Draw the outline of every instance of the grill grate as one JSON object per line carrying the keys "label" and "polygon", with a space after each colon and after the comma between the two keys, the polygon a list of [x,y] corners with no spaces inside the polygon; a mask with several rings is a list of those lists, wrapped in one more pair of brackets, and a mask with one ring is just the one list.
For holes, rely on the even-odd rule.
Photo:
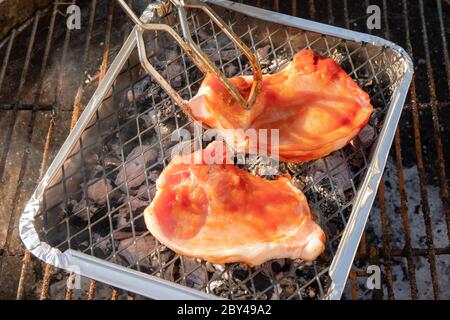
{"label": "grill grate", "polygon": [[[395,189],[388,185],[392,179],[385,175],[386,184],[381,183],[378,192],[378,202],[374,207],[366,236],[362,239],[359,254],[355,262],[355,267],[349,278],[349,289],[345,297],[385,297],[391,298],[405,297],[405,293],[399,292],[398,267],[401,262],[407,266],[406,278],[404,282],[411,298],[428,297],[420,283],[422,277],[426,277],[417,265],[423,264],[436,265],[428,270],[433,290],[431,298],[445,298],[444,288],[448,287],[448,279],[439,276],[439,263],[449,266],[450,248],[449,243],[442,245],[433,244],[433,236],[436,226],[431,223],[429,218],[440,214],[444,215],[447,229],[442,231],[448,233],[449,219],[447,174],[448,166],[444,166],[449,156],[442,146],[448,142],[445,134],[449,128],[449,119],[441,111],[448,107],[449,62],[444,23],[448,20],[448,2],[434,1],[412,1],[386,5],[386,1],[370,1],[381,6],[383,14],[382,31],[375,30],[375,34],[391,39],[406,48],[413,57],[418,68],[416,78],[413,82],[410,93],[410,102],[405,106],[403,118],[396,135],[391,155]],[[320,19],[324,22],[339,25],[366,32],[365,19],[357,18],[365,15],[365,9],[368,4],[363,5],[349,4],[346,0],[339,4],[329,1],[316,1],[300,1],[264,3],[269,8],[311,19]],[[411,190],[408,184],[407,168],[416,163],[418,168],[413,180],[419,187],[419,195],[423,205],[419,209],[419,217],[423,214],[427,242],[425,247],[417,246],[414,240],[417,232],[411,226],[415,220],[414,208],[409,208]],[[367,275],[364,270],[368,264],[380,264],[384,275],[383,282],[384,291],[367,292],[360,283]],[[33,18],[28,24],[14,32],[0,44],[0,55],[3,59],[3,69],[12,68],[5,53],[9,43],[15,44],[15,34],[32,30]],[[433,203],[428,199],[430,182],[436,184],[443,201],[442,213],[433,211]],[[403,245],[399,246],[392,242],[397,230],[392,230],[391,219],[397,219],[402,222]],[[48,285],[52,276],[50,267],[45,267],[44,284],[41,291],[43,297],[47,296]],[[55,139],[54,126],[61,127],[60,123],[50,123],[45,150],[50,148],[50,141]],[[101,65],[104,74],[108,60],[109,43],[105,40],[103,59]],[[25,252],[22,279],[29,273],[30,255]],[[85,100],[91,95],[85,86],[81,85],[80,101]],[[388,196],[391,191],[398,200],[398,207],[393,209]],[[101,11],[108,12],[106,20],[112,21],[112,15],[104,6],[94,12],[97,16]],[[88,296],[93,299],[95,292],[95,282],[91,282]],[[246,281],[254,284],[256,276],[252,270]],[[381,228],[381,236],[374,238],[372,229]],[[437,71],[435,59],[445,66],[445,70]],[[48,151],[44,151],[42,169],[46,168]],[[82,5],[82,10],[88,10],[91,15],[95,6]],[[5,137],[5,142],[17,133],[11,129]],[[23,296],[24,282],[20,281],[18,296]],[[438,16],[438,24],[429,23],[429,19]],[[436,39],[427,39],[432,34],[440,34]],[[115,30],[115,26],[110,23],[106,30]],[[376,226],[376,215],[380,217],[381,223]],[[262,5],[262,1],[252,1],[251,4]],[[415,25],[421,25],[419,32],[415,32]],[[73,92],[63,95],[73,99]],[[438,52],[430,51],[430,47],[437,47]],[[424,93],[422,88],[430,87],[429,92]],[[118,291],[114,291],[112,297],[118,298]],[[34,133],[32,128],[29,136],[30,142]],[[53,32],[54,22],[50,26],[49,33]],[[16,217],[22,208],[15,208]],[[59,91],[65,91],[62,81]],[[6,157],[9,146],[1,157]],[[112,47],[122,44],[118,40]],[[78,110],[74,114],[74,119],[78,118]],[[433,130],[426,130],[431,123]],[[7,161],[3,160],[3,167],[7,166]],[[0,263],[4,263],[4,257],[0,257]],[[42,69],[46,70],[47,66],[44,62]],[[56,16],[56,5],[52,14]],[[35,101],[44,100],[41,96]],[[420,48],[419,43],[423,43],[423,49]],[[15,101],[5,100],[9,104]],[[87,51],[92,51],[88,44]],[[424,149],[429,145],[431,150]],[[71,296],[68,290],[67,299]],[[193,94],[187,90],[186,94]],[[424,55],[420,52],[429,52]],[[440,52],[445,53],[439,57]],[[18,195],[22,192],[19,188]]]}

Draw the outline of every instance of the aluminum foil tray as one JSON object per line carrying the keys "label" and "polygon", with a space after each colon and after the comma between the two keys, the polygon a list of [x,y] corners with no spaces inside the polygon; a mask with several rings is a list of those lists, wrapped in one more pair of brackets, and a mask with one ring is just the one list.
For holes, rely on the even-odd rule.
{"label": "aluminum foil tray", "polygon": [[[280,68],[300,49],[309,48],[338,62],[370,96],[375,110],[368,125],[352,143],[322,159],[310,163],[281,164],[281,169],[291,174],[294,184],[304,192],[318,221],[327,235],[326,251],[313,264],[297,260],[279,259],[251,268],[241,264],[218,265],[178,255],[162,245],[148,232],[143,221],[143,211],[155,193],[155,179],[170,160],[171,134],[181,128],[193,129],[191,123],[156,82],[149,78],[142,69],[137,58],[135,32],[130,34],[81,116],[29,201],[20,220],[20,234],[25,245],[34,255],[47,263],[123,289],[156,299],[208,299],[215,298],[250,299],[340,299],[382,175],[413,72],[412,62],[403,49],[394,44],[380,38],[227,1],[206,1],[257,54],[264,72],[273,72]],[[185,99],[193,98],[204,76],[172,40],[161,33],[146,33],[145,40],[149,60]],[[188,18],[193,38],[227,76],[250,73],[250,66],[232,42],[200,11],[188,10]],[[169,16],[164,19],[181,33],[176,17]]]}

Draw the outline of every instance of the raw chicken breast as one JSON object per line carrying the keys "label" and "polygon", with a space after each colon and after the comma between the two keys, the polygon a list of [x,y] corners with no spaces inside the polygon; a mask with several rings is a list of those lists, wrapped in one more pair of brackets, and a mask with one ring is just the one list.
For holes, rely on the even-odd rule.
{"label": "raw chicken breast", "polygon": [[[287,66],[277,73],[263,76],[263,83],[255,103],[250,110],[245,110],[233,99],[215,75],[209,73],[204,80],[197,95],[191,100],[189,105],[193,117],[210,127],[223,131],[223,129],[269,129],[266,154],[270,154],[273,147],[270,140],[270,129],[279,129],[279,158],[284,161],[303,162],[320,158],[344,146],[359,133],[367,123],[373,110],[369,97],[333,59],[315,55],[310,49],[298,52]],[[229,79],[244,97],[248,97],[253,79],[251,76],[240,76]],[[248,152],[248,139],[240,137],[237,132],[232,140],[224,135],[227,142],[241,152]]]}
{"label": "raw chicken breast", "polygon": [[[145,211],[145,219],[148,229],[159,241],[179,254],[204,259],[214,263],[224,263],[241,262],[251,265],[257,265],[271,259],[286,258],[313,260],[324,251],[325,235],[321,228],[313,220],[305,196],[290,183],[288,174],[275,180],[266,180],[236,167],[225,160],[227,152],[222,142],[213,142],[206,149],[196,151],[193,156],[201,156],[202,164],[190,164],[193,155],[176,156],[161,174],[157,182],[157,190],[154,200]],[[207,164],[205,160],[212,157],[224,164]]]}

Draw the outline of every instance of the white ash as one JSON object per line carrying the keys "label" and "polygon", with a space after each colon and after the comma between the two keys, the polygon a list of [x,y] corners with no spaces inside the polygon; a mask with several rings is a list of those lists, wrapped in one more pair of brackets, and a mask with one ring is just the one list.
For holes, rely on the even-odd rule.
{"label": "white ash", "polygon": [[280,297],[278,293],[283,291],[282,290],[281,285],[277,282],[274,286],[273,293],[270,298],[270,300],[280,300]]}
{"label": "white ash", "polygon": [[224,272],[225,270],[225,266],[220,264],[213,264],[214,268],[220,272]]}
{"label": "white ash", "polygon": [[144,259],[147,257],[155,250],[156,246],[156,241],[154,237],[150,235],[136,239],[136,243],[133,238],[123,239],[120,243],[118,249],[119,255],[123,257],[131,266],[139,262],[139,265],[146,267],[150,267],[149,259]]}
{"label": "white ash", "polygon": [[146,163],[152,163],[156,160],[158,155],[158,151],[151,147],[147,145],[138,146],[131,151],[126,160],[126,164],[121,168],[115,180],[115,184],[124,187],[123,183],[128,180],[128,187],[133,188],[137,187],[144,183],[146,178],[144,172],[145,167]]}
{"label": "white ash", "polygon": [[292,177],[290,181],[294,187],[295,187],[300,190],[303,190],[305,187],[306,186],[305,182],[300,179],[296,177]]}
{"label": "white ash", "polygon": [[[159,249],[151,253],[150,258],[151,267],[154,269],[159,269],[161,266],[174,258],[174,254],[172,251]],[[159,276],[161,276],[160,273]]]}
{"label": "white ash", "polygon": [[113,189],[113,188],[109,179],[101,179],[93,183],[91,182],[95,180],[92,180],[88,182],[87,193],[88,198],[91,199],[97,203],[102,205],[106,203],[106,198],[109,192],[110,193]]}
{"label": "white ash", "polygon": [[156,122],[156,117],[154,111],[152,112],[149,111],[149,112],[143,114],[139,117],[144,121],[146,127],[149,128],[153,126]]}

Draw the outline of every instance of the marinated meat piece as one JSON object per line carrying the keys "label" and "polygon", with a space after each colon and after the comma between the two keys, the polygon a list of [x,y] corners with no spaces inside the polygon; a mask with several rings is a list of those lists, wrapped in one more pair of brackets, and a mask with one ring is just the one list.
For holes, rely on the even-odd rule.
{"label": "marinated meat piece", "polygon": [[[263,76],[262,87],[251,110],[244,110],[231,96],[215,75],[207,74],[197,94],[190,102],[190,110],[195,119],[220,131],[224,129],[268,129],[267,154],[271,154],[273,148],[270,137],[270,129],[279,129],[279,158],[284,161],[295,162],[305,162],[323,157],[344,146],[357,135],[367,123],[373,110],[369,97],[333,59],[315,55],[312,50],[302,50],[295,55],[292,61],[277,73]],[[229,79],[244,97],[248,97],[253,80],[252,76],[239,76]],[[223,134],[228,143],[232,145],[239,151],[248,152],[249,139],[237,133],[231,138]]]}
{"label": "marinated meat piece", "polygon": [[[213,142],[206,149],[197,151],[193,155],[180,155],[174,158],[161,174],[157,182],[157,191],[153,201],[144,214],[147,227],[154,236],[165,245],[180,254],[207,260],[213,263],[243,262],[252,265],[257,265],[271,259],[282,258],[300,258],[306,260],[313,260],[324,251],[325,234],[313,220],[305,196],[290,183],[290,176],[282,176],[275,180],[267,180],[249,173],[225,162],[227,153],[222,142]],[[192,159],[201,156],[201,163],[192,165]],[[217,163],[211,163],[209,159],[215,159]]]}

